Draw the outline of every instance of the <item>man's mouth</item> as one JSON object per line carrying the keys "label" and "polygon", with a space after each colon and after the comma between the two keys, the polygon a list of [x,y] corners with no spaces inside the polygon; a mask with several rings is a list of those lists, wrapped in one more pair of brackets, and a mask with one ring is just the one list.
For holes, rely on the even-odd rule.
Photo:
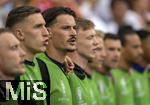
{"label": "man's mouth", "polygon": [[20,61],[19,64],[22,68],[24,65],[24,60],[22,61]]}
{"label": "man's mouth", "polygon": [[98,52],[99,47],[95,47],[93,50],[93,51],[95,54],[97,50]]}
{"label": "man's mouth", "polygon": [[113,63],[117,63],[119,61],[117,59],[113,59],[112,61]]}
{"label": "man's mouth", "polygon": [[43,45],[46,46],[48,45],[48,40],[47,38],[44,42],[43,40]]}
{"label": "man's mouth", "polygon": [[76,37],[71,37],[73,38],[70,38],[67,42],[71,43],[73,46],[76,42]]}

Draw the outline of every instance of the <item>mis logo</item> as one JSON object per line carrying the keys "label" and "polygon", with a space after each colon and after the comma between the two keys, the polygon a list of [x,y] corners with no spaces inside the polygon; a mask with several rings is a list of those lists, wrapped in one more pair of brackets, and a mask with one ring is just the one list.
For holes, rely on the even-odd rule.
{"label": "mis logo", "polygon": [[47,95],[46,92],[47,87],[45,82],[37,81],[33,83],[32,83],[28,81],[22,81],[18,83],[18,87],[15,89],[12,84],[11,82],[6,82],[6,100],[10,100],[10,98],[14,100],[18,100],[19,95],[20,97],[20,99],[23,100],[31,100],[31,98],[35,100],[45,100]]}

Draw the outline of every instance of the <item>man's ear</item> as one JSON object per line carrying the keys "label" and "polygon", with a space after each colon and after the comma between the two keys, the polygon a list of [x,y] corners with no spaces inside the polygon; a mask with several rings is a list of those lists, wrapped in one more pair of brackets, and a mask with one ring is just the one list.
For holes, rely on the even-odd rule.
{"label": "man's ear", "polygon": [[16,29],[15,32],[16,33],[14,33],[18,40],[23,41],[24,41],[25,37],[24,38],[24,34],[22,30],[23,29]]}
{"label": "man's ear", "polygon": [[53,35],[51,31],[51,28],[47,28],[47,29],[49,33],[49,38],[51,39]]}

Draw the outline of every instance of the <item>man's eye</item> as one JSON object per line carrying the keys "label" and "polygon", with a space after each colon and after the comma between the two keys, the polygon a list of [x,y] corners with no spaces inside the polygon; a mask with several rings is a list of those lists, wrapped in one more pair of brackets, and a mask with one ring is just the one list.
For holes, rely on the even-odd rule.
{"label": "man's eye", "polygon": [[68,26],[64,27],[62,28],[64,29],[70,29],[70,27]]}
{"label": "man's eye", "polygon": [[109,48],[109,51],[114,51],[116,49],[112,48]]}
{"label": "man's eye", "polygon": [[73,29],[77,30],[77,26],[74,26]]}
{"label": "man's eye", "polygon": [[119,53],[121,50],[122,49],[118,49]]}
{"label": "man's eye", "polygon": [[35,28],[39,28],[45,25],[41,24],[38,24],[33,27]]}
{"label": "man's eye", "polygon": [[94,36],[89,36],[90,37],[86,38],[90,40],[94,38]]}
{"label": "man's eye", "polygon": [[18,48],[18,45],[15,45],[10,48],[14,50]]}

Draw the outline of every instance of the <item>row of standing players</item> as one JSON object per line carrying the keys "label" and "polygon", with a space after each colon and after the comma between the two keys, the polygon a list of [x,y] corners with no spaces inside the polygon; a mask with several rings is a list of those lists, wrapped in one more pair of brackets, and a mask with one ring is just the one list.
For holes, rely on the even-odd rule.
{"label": "row of standing players", "polygon": [[[150,54],[148,52],[144,53],[144,52],[149,50],[142,50],[142,46],[147,46],[150,39],[147,34],[140,37],[133,31],[129,29],[125,31],[119,33],[120,38],[117,35],[107,34],[104,35],[103,33],[94,29],[94,24],[90,20],[84,19],[76,19],[76,15],[70,8],[64,7],[57,7],[51,8],[45,11],[41,14],[40,10],[37,8],[29,6],[23,6],[14,9],[9,13],[7,19],[6,23],[6,27],[9,28],[20,42],[17,48],[11,49],[14,51],[22,48],[26,53],[25,58],[25,71],[22,66],[18,66],[19,71],[15,71],[16,69],[11,68],[12,74],[23,74],[20,76],[20,80],[29,80],[33,83],[38,80],[46,80],[48,88],[47,95],[48,97],[42,101],[34,100],[32,96],[32,101],[27,102],[27,104],[38,105],[44,104],[45,105],[150,105],[150,94],[148,78],[150,77],[150,74],[147,68],[142,74],[133,69],[133,63],[143,64],[145,68],[148,64]],[[0,103],[0,104],[4,105],[13,104],[8,101]],[[21,103],[17,102],[16,104],[25,104],[25,102]],[[24,58],[23,54],[19,56]]]}

